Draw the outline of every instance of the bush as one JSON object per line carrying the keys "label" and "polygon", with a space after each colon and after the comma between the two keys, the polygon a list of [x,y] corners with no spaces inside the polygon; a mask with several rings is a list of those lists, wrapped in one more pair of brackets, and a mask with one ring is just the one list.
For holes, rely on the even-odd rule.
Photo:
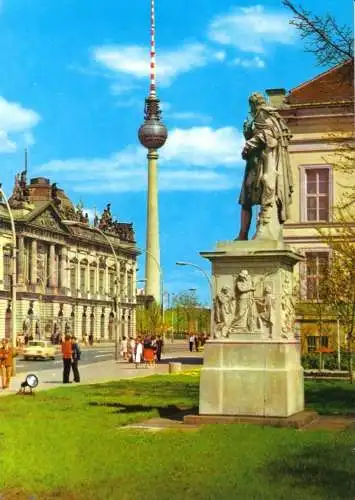
{"label": "bush", "polygon": [[[319,369],[320,357],[319,353],[311,353],[302,355],[301,360],[303,368],[308,370],[313,369]],[[338,357],[336,352],[334,353],[322,353],[322,368],[326,370],[338,370]],[[341,351],[341,370],[347,371],[349,367],[349,353],[346,351]],[[354,370],[355,368],[355,354],[352,354]]]}
{"label": "bush", "polygon": [[311,354],[306,354],[302,355],[301,359],[301,363],[304,369],[319,369],[319,355],[317,354],[309,353]]}

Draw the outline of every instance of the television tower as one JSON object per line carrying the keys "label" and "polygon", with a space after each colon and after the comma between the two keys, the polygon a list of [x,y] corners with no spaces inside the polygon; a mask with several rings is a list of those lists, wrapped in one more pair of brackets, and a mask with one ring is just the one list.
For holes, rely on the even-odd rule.
{"label": "television tower", "polygon": [[155,301],[159,304],[161,300],[160,252],[159,233],[158,194],[157,164],[158,156],[157,150],[165,144],[167,137],[167,129],[160,119],[161,112],[156,91],[155,34],[155,5],[154,0],[151,0],[151,39],[150,62],[150,88],[148,97],[145,99],[144,120],[143,125],[139,128],[138,135],[140,143],[148,150],[147,156],[148,160],[148,182],[147,205],[146,260],[145,270],[146,286],[146,295],[150,295],[154,297]]}

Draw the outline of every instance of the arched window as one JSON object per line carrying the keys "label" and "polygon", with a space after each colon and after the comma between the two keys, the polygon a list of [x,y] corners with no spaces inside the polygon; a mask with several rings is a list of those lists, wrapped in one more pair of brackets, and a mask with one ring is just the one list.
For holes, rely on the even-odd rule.
{"label": "arched window", "polygon": [[112,311],[109,316],[108,332],[109,340],[112,340],[114,335],[114,314]]}
{"label": "arched window", "polygon": [[94,336],[95,330],[95,319],[94,312],[92,312],[90,316],[90,335]]}
{"label": "arched window", "polygon": [[82,335],[83,337],[87,335],[87,318],[86,311],[84,311],[82,317]]}
{"label": "arched window", "polygon": [[103,310],[101,315],[100,322],[100,335],[101,339],[103,339],[105,335],[105,317],[104,310]]}

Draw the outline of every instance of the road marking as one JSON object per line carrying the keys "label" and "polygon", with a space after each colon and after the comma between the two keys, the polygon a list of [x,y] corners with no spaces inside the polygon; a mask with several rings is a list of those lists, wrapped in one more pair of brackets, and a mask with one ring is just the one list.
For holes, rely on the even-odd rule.
{"label": "road marking", "polygon": [[95,355],[95,358],[107,356],[112,355],[112,353],[105,353],[107,354]]}

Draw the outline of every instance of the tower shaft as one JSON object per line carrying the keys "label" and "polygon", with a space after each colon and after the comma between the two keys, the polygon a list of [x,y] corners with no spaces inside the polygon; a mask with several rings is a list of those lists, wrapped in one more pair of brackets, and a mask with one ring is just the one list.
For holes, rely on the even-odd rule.
{"label": "tower shaft", "polygon": [[147,205],[147,223],[146,246],[146,264],[145,268],[146,288],[146,294],[154,297],[156,303],[160,303],[161,299],[161,285],[160,252],[159,229],[158,194],[158,186],[157,167],[158,153],[154,150],[149,150],[147,157],[148,159],[148,182]]}

